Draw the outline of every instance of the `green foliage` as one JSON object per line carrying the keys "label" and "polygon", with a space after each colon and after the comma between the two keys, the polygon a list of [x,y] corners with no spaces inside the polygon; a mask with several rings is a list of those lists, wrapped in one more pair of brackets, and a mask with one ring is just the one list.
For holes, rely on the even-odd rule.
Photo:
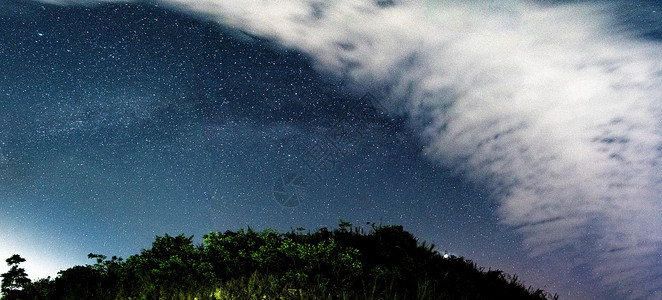
{"label": "green foliage", "polygon": [[37,280],[26,286],[23,291],[26,299],[38,300],[42,300],[57,299],[56,294],[56,290],[54,282],[50,277]]}
{"label": "green foliage", "polygon": [[187,237],[180,235],[173,237],[167,234],[163,237],[157,236],[150,250],[143,249],[140,255],[135,255],[128,258],[124,266],[123,296],[144,299],[168,298],[173,295],[203,293],[214,277],[211,264],[203,259],[202,251],[194,246],[192,242],[192,237]]}
{"label": "green foliage", "polygon": [[92,265],[78,266],[60,272],[55,281],[50,278],[24,284],[20,292],[29,299],[376,299],[556,299],[543,291],[524,287],[515,276],[510,276],[499,271],[477,269],[473,262],[453,256],[445,258],[434,250],[434,246],[421,243],[401,226],[376,226],[372,223],[369,233],[341,219],[339,227],[332,231],[324,228],[312,233],[303,233],[305,229],[301,228],[281,234],[273,230],[253,231],[250,227],[245,230],[208,233],[204,237],[202,245],[194,246],[191,238],[183,235],[156,237],[151,247],[125,259],[95,254],[87,255],[96,262]]}

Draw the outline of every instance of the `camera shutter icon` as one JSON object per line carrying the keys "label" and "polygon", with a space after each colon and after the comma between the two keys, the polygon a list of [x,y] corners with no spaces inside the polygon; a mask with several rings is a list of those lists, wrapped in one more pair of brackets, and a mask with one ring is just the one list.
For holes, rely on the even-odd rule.
{"label": "camera shutter icon", "polygon": [[296,173],[291,173],[280,176],[275,182],[273,188],[273,197],[279,204],[285,207],[295,207],[301,204],[305,195],[306,187],[304,178]]}

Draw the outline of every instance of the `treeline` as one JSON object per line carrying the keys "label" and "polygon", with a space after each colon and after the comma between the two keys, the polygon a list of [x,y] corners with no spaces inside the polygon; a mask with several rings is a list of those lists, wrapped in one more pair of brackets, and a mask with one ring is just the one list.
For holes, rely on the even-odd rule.
{"label": "treeline", "polygon": [[156,237],[152,247],[126,259],[95,254],[87,255],[95,264],[73,267],[59,272],[56,279],[47,278],[31,282],[18,264],[23,261],[17,254],[6,261],[13,268],[2,276],[3,300],[16,299],[440,299],[558,299],[544,291],[523,286],[515,276],[510,276],[498,270],[485,270],[478,268],[472,261],[459,257],[443,255],[434,250],[434,246],[421,243],[401,226],[371,226],[369,233],[344,221],[333,231],[323,228],[313,233],[303,233],[303,228],[282,234],[270,229],[255,233],[252,229],[205,234],[203,244],[195,246],[191,238],[183,235]]}

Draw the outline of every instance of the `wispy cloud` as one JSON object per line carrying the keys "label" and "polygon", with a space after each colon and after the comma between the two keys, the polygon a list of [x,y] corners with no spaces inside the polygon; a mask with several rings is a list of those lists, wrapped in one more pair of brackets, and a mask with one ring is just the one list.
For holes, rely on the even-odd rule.
{"label": "wispy cloud", "polygon": [[489,187],[499,202],[502,221],[524,234],[525,246],[534,254],[563,253],[583,257],[578,263],[588,263],[596,277],[609,287],[626,292],[633,298],[662,299],[662,211],[660,174],[662,75],[662,44],[637,38],[639,33],[612,19],[613,7],[602,4],[575,4],[541,5],[530,2],[509,1],[497,4],[453,1],[400,1],[393,5],[379,4],[385,1],[364,1],[161,0],[170,6],[273,41],[284,47],[293,48],[310,56],[319,70],[345,78],[361,89],[389,98],[389,110],[408,115],[415,127],[419,128],[428,153],[441,163],[451,167],[473,182]]}

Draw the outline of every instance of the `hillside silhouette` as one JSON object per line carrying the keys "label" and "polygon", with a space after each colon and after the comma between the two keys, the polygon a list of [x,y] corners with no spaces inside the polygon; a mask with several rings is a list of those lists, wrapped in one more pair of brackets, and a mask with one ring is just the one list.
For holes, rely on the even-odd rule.
{"label": "hillside silhouette", "polygon": [[12,269],[2,276],[2,299],[247,299],[541,299],[557,299],[557,295],[551,295],[539,289],[527,288],[517,278],[496,270],[484,270],[465,258],[438,253],[431,244],[421,243],[401,226],[384,226],[371,223],[369,232],[341,220],[338,228],[332,231],[323,228],[311,233],[301,228],[285,233],[268,230],[256,232],[250,228],[237,231],[215,232],[205,235],[202,245],[194,245],[191,238],[184,235],[156,237],[151,247],[125,259],[95,254],[88,255],[94,264],[74,267],[59,272],[56,279],[47,278],[31,282],[19,264],[25,260],[16,255],[6,260]]}

